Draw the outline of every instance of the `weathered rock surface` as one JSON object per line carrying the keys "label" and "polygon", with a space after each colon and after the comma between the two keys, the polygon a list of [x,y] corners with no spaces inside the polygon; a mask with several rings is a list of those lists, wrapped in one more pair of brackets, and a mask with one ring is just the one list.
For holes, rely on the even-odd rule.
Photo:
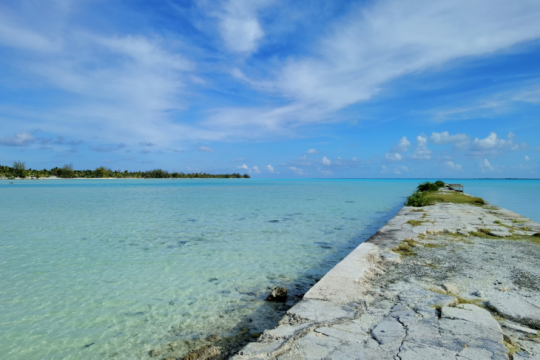
{"label": "weathered rock surface", "polygon": [[[540,359],[540,340],[533,330],[522,325],[537,328],[540,317],[540,287],[535,280],[540,279],[540,246],[532,242],[510,240],[505,237],[516,235],[515,224],[532,229],[528,233],[540,232],[540,225],[507,210],[489,206],[482,207],[458,204],[439,204],[423,208],[425,212],[414,212],[405,207],[370,239],[358,247],[313,287],[302,300],[289,310],[277,328],[265,331],[257,343],[250,344],[235,356],[234,360],[261,359],[313,359],[464,360],[509,360],[509,351],[505,344],[505,337],[515,352],[514,359]],[[401,256],[391,250],[407,238],[419,243],[413,250],[413,256]],[[491,308],[506,318],[505,320],[483,308],[487,299]],[[422,220],[422,226],[411,227],[408,220]]]}
{"label": "weathered rock surface", "polygon": [[459,288],[454,284],[453,284],[446,283],[441,286],[448,292],[446,293],[457,295],[459,292]]}
{"label": "weathered rock surface", "polygon": [[490,300],[487,304],[488,306],[504,317],[540,330],[540,308],[528,302],[528,301],[517,298],[499,298]]}

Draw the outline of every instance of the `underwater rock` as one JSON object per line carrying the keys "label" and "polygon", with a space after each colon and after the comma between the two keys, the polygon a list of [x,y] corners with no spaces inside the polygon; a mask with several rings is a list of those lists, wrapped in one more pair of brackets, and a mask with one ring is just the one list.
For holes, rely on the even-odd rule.
{"label": "underwater rock", "polygon": [[208,345],[191,352],[182,359],[184,360],[217,360],[223,358],[223,348],[210,345]]}
{"label": "underwater rock", "polygon": [[268,301],[285,302],[287,299],[287,289],[284,287],[279,287],[279,286],[272,289],[266,300]]}
{"label": "underwater rock", "polygon": [[150,349],[149,354],[151,357],[155,357],[158,356],[158,352],[155,350],[151,350]]}

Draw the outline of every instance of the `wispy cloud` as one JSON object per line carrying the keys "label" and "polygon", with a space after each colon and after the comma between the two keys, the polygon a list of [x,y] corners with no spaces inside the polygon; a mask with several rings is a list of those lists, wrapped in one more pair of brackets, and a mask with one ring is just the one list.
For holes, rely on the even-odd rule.
{"label": "wispy cloud", "polygon": [[448,161],[444,163],[445,168],[451,173],[461,171],[462,169],[462,165],[458,164],[455,163],[451,161]]}
{"label": "wispy cloud", "polygon": [[34,137],[30,133],[24,132],[20,132],[15,134],[11,137],[8,137],[0,138],[0,145],[13,146],[23,146],[33,142],[34,141]]}
{"label": "wispy cloud", "polygon": [[420,135],[416,137],[417,142],[417,146],[412,156],[413,159],[417,159],[426,160],[431,158],[432,151],[427,148],[427,137],[422,135]]}
{"label": "wispy cloud", "polygon": [[201,2],[207,10],[209,10],[211,15],[217,18],[219,23],[218,27],[221,36],[227,49],[234,52],[249,53],[253,52],[257,49],[260,39],[265,35],[257,16],[258,10],[267,5],[271,1],[235,0],[227,0],[220,2]]}
{"label": "wispy cloud", "polygon": [[215,152],[215,150],[207,146],[201,146],[197,149],[199,149],[199,151],[204,152]]}
{"label": "wispy cloud", "polygon": [[89,147],[90,150],[100,152],[113,152],[122,149],[126,147],[126,145],[122,143],[115,145],[101,145]]}

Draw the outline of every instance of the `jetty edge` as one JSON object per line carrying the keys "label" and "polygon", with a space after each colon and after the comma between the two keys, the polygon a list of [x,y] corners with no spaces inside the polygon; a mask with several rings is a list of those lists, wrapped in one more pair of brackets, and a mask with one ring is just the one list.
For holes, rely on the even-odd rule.
{"label": "jetty edge", "polygon": [[[513,212],[488,204],[439,202],[433,205],[416,208],[405,206],[373,236],[361,244],[331,270],[305,294],[302,300],[289,309],[276,328],[264,332],[257,341],[247,345],[231,358],[235,360],[262,359],[402,359],[469,359],[473,360],[490,359],[540,359],[540,249],[540,224]],[[441,189],[440,195],[453,197],[451,190]]]}

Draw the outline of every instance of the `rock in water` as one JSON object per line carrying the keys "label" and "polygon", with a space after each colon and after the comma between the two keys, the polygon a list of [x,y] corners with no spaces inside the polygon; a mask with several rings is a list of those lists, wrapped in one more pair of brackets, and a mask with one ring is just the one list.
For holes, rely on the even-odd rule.
{"label": "rock in water", "polygon": [[266,300],[268,301],[285,302],[287,299],[287,289],[284,287],[279,287],[279,286],[274,288],[268,296]]}
{"label": "rock in water", "polygon": [[223,358],[223,348],[210,345],[208,345],[191,352],[182,359],[184,360],[217,360]]}

